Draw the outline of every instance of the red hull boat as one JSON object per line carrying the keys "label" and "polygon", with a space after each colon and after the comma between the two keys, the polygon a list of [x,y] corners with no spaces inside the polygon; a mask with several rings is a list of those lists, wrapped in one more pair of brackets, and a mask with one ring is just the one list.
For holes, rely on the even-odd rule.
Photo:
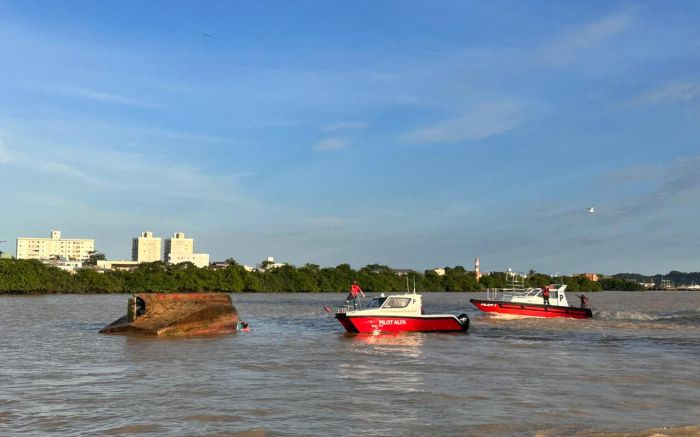
{"label": "red hull boat", "polygon": [[592,310],[585,308],[580,308],[561,306],[534,304],[516,303],[501,301],[470,299],[470,302],[474,304],[478,309],[487,313],[494,313],[533,317],[562,318],[572,318],[583,319],[592,317]]}
{"label": "red hull boat", "polygon": [[357,333],[388,332],[417,331],[424,332],[447,331],[464,331],[468,329],[468,321],[466,324],[457,317],[453,315],[448,315],[444,316],[440,315],[416,317],[401,317],[371,316],[349,315],[340,313],[335,316],[348,332]]}
{"label": "red hull boat", "polygon": [[467,331],[469,326],[469,318],[465,313],[458,316],[447,314],[438,314],[428,315],[422,314],[421,295],[412,293],[387,297],[381,295],[373,299],[365,309],[354,309],[348,306],[339,308],[335,316],[347,331],[353,333],[395,332],[414,331],[424,332],[451,331]]}
{"label": "red hull boat", "polygon": [[[564,291],[566,284],[552,284],[543,288],[536,288],[520,289],[516,288],[488,291],[486,299],[470,299],[470,302],[482,311],[494,315],[505,315],[531,317],[556,318],[574,318],[579,319],[592,318],[592,311],[584,305],[577,307],[569,305]],[[548,301],[552,301],[552,304],[544,303],[543,291],[548,290],[549,296]],[[582,299],[587,300],[583,295]]]}

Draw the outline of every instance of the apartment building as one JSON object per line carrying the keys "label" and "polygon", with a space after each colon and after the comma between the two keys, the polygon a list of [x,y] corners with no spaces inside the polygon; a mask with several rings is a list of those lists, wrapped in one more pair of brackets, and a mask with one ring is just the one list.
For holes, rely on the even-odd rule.
{"label": "apartment building", "polygon": [[184,232],[175,232],[173,237],[165,240],[164,249],[164,261],[170,264],[178,264],[184,262],[191,262],[198,267],[204,267],[209,265],[209,254],[194,253],[194,240],[191,238],[186,238]]}
{"label": "apartment building", "polygon": [[162,239],[158,237],[153,237],[153,233],[146,231],[147,232],[142,232],[140,236],[132,239],[132,261],[141,262],[152,262],[161,261]]}
{"label": "apartment building", "polygon": [[72,260],[87,260],[94,251],[95,244],[93,239],[69,239],[61,238],[61,232],[57,230],[51,230],[51,234],[49,238],[30,237],[21,237],[17,238],[17,242],[16,251],[18,259],[29,259],[46,260],[54,258],[58,258]]}

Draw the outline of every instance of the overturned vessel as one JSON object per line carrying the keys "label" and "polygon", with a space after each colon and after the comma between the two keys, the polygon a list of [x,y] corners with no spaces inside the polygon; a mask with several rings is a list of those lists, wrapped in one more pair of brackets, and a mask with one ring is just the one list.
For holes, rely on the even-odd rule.
{"label": "overturned vessel", "polygon": [[211,293],[140,293],[130,297],[128,303],[127,314],[102,329],[99,333],[114,334],[125,334],[169,336],[206,335],[231,333],[237,331],[238,319],[238,314],[229,294]]}

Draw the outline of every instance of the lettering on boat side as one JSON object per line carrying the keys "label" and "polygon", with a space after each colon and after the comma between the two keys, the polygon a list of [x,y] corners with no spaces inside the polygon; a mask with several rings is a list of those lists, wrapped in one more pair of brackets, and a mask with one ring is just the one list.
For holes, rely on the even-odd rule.
{"label": "lettering on boat side", "polygon": [[383,326],[396,325],[394,326],[402,325],[406,325],[406,320],[396,320],[392,319],[386,320],[381,320],[381,319],[377,322],[379,322],[379,326]]}

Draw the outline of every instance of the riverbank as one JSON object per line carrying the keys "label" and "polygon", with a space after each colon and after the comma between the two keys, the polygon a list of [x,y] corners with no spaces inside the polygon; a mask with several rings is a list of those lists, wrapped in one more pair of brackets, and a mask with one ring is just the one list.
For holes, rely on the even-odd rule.
{"label": "riverbank", "polygon": [[[446,268],[444,274],[438,274],[432,271],[396,273],[387,266],[369,265],[355,271],[347,264],[324,268],[311,264],[300,267],[288,265],[260,271],[249,271],[239,264],[231,263],[223,268],[204,267],[199,268],[190,263],[168,265],[161,262],[144,263],[129,271],[99,271],[93,268],[83,268],[72,273],[32,260],[2,259],[0,263],[0,293],[13,294],[46,294],[61,293],[74,294],[97,293],[168,292],[314,292],[331,291],[346,292],[353,281],[358,281],[365,292],[396,292],[414,288],[418,291],[481,291],[491,288],[502,288],[508,285],[506,272],[492,272],[477,280],[474,272],[466,270],[462,267]],[[568,291],[594,292],[604,290],[639,290],[644,288],[631,281],[609,278],[593,281],[583,276],[560,276],[554,277],[534,272],[525,279],[524,286],[540,287],[552,283],[566,283]]]}

